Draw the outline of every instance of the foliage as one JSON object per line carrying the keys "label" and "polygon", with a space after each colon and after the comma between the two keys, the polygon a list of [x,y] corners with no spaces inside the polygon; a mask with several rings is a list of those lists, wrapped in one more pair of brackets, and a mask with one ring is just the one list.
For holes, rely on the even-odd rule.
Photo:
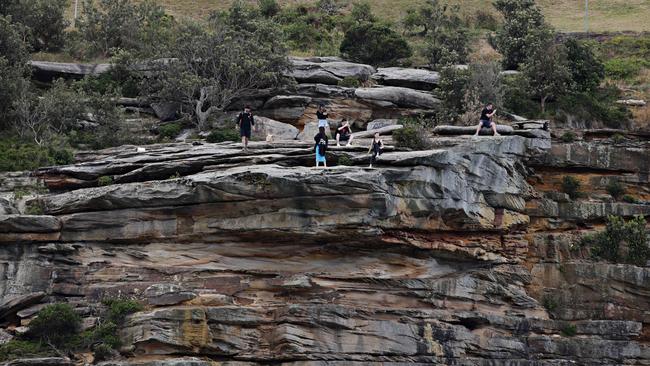
{"label": "foliage", "polygon": [[114,182],[113,178],[110,176],[102,176],[98,178],[98,185],[101,186],[108,186],[113,184]]}
{"label": "foliage", "polygon": [[360,80],[354,77],[350,77],[348,76],[339,81],[338,84],[339,86],[351,88],[358,88],[361,84]]}
{"label": "foliage", "polygon": [[159,135],[161,138],[165,138],[172,139],[178,136],[182,130],[182,126],[179,122],[175,122],[173,123],[168,123],[161,126],[160,125],[159,131]]}
{"label": "foliage", "polygon": [[258,0],[259,10],[260,8],[260,13],[264,16],[268,18],[272,17],[279,13],[281,9],[279,3],[278,5],[277,0]]}
{"label": "foliage", "polygon": [[525,78],[527,79],[531,94],[537,98],[540,102],[541,113],[545,113],[546,102],[551,98],[558,98],[567,92],[572,82],[571,73],[567,65],[566,57],[566,53],[563,47],[556,44],[553,38],[545,36],[547,38],[539,39],[541,43],[532,48],[530,55],[522,65],[522,70]]}
{"label": "foliage", "polygon": [[611,138],[611,141],[615,144],[619,144],[624,142],[626,140],[625,136],[619,133],[615,133]]}
{"label": "foliage", "polygon": [[79,332],[81,325],[81,318],[73,309],[69,304],[57,303],[45,307],[38,313],[37,317],[30,322],[29,326],[28,337],[32,339],[38,340],[58,346],[62,346],[73,336]]}
{"label": "foliage", "polygon": [[93,357],[95,361],[96,362],[100,362],[108,360],[111,358],[114,352],[114,348],[106,344],[100,344],[94,348],[93,353]]}
{"label": "foliage", "polygon": [[492,103],[497,109],[502,106],[504,98],[504,86],[503,79],[500,73],[501,69],[497,62],[482,64],[469,64],[467,83],[462,101],[463,105],[459,110],[465,109],[459,118],[462,125],[473,125],[477,124],[480,118],[480,112],[488,103]]}
{"label": "foliage", "polygon": [[[605,259],[614,262],[622,261],[629,263],[640,265],[644,265],[650,258],[650,244],[646,227],[647,223],[643,216],[638,216],[628,221],[621,217],[609,215],[605,230],[592,235],[585,236],[581,239],[582,245],[591,247],[591,252],[594,257]],[[623,253],[624,246],[627,251],[627,255]]]}
{"label": "foliage", "polygon": [[442,105],[438,114],[438,118],[442,123],[449,124],[453,124],[458,118],[462,114],[466,111],[465,97],[467,90],[470,77],[470,71],[452,67],[445,67],[440,73],[440,79],[438,87],[439,95],[442,101]]}
{"label": "foliage", "polygon": [[466,63],[468,55],[468,46],[469,40],[468,31],[459,16],[459,6],[450,6],[445,4],[441,4],[438,0],[430,0],[427,4],[420,12],[422,21],[426,34],[427,48],[425,52],[431,66],[436,69],[442,67],[457,64],[462,64]]}
{"label": "foliage", "polygon": [[492,10],[477,9],[475,13],[473,18],[473,22],[477,28],[482,29],[493,31],[497,30],[499,26],[499,21],[493,14]]}
{"label": "foliage", "polygon": [[611,180],[606,187],[606,191],[614,198],[618,200],[621,197],[625,194],[625,187],[617,180]]}
{"label": "foliage", "polygon": [[576,335],[577,333],[577,329],[575,325],[571,324],[567,324],[566,326],[562,328],[561,332],[563,336],[568,337],[572,337]]}
{"label": "foliage", "polygon": [[116,299],[103,300],[103,304],[108,307],[106,316],[106,320],[119,325],[123,323],[127,315],[143,310],[143,305],[134,300]]}
{"label": "foliage", "polygon": [[33,170],[43,166],[62,165],[70,164],[74,160],[72,151],[64,143],[54,143],[47,146],[39,146],[32,142],[27,142],[17,139],[8,138],[0,140],[0,171],[14,171]]}
{"label": "foliage", "polygon": [[338,159],[338,163],[336,164],[343,166],[352,166],[353,164],[353,162],[351,158],[347,156],[343,155],[345,156],[340,156]]}
{"label": "foliage", "polygon": [[574,120],[581,121],[588,127],[592,125],[594,121],[599,121],[611,128],[620,128],[624,126],[631,117],[631,113],[626,106],[614,103],[622,93],[615,85],[606,85],[589,92],[572,93],[564,96],[559,102],[558,108],[560,111],[571,115]]}
{"label": "foliage", "polygon": [[639,74],[644,67],[650,67],[650,63],[646,60],[634,57],[621,57],[617,58],[613,58],[606,61],[604,67],[606,75],[614,79],[625,80],[631,79]]}
{"label": "foliage", "polygon": [[411,56],[412,52],[411,48],[406,40],[387,25],[375,23],[363,23],[352,26],[346,33],[340,47],[341,54],[353,61],[379,66],[392,64],[401,59],[407,58]]}
{"label": "foliage", "polygon": [[560,138],[561,140],[566,143],[570,143],[575,141],[577,136],[576,135],[576,134],[571,131],[566,131]]}
{"label": "foliage", "polygon": [[3,85],[0,89],[0,127],[8,127],[4,120],[11,116],[15,96],[21,93],[26,86],[27,82],[23,77],[27,72],[26,64],[29,57],[27,44],[24,42],[23,37],[25,30],[22,26],[11,22],[11,17],[0,16],[0,85]]}
{"label": "foliage", "polygon": [[496,0],[494,3],[495,8],[503,15],[504,21],[503,26],[498,30],[495,38],[496,48],[503,56],[503,67],[506,69],[517,69],[522,64],[527,61],[528,57],[533,54],[533,50],[538,49],[542,40],[548,38],[549,31],[541,11],[534,0]]}
{"label": "foliage", "polygon": [[566,193],[571,199],[575,199],[579,198],[583,196],[583,192],[580,192],[581,185],[580,181],[576,178],[572,176],[564,176],[562,180],[561,186],[562,192]]}
{"label": "foliage", "polygon": [[635,204],[639,203],[639,200],[635,197],[634,196],[629,194],[625,194],[621,199],[625,202],[628,203]]}
{"label": "foliage", "polygon": [[569,71],[573,82],[574,89],[579,92],[586,92],[594,90],[598,87],[605,75],[605,68],[602,62],[596,55],[592,47],[587,43],[582,43],[574,39],[568,39],[564,44]]}
{"label": "foliage", "polygon": [[53,350],[45,344],[41,342],[37,342],[26,340],[13,339],[8,342],[0,345],[0,361],[8,361],[17,359],[34,358],[48,357],[57,355],[54,350]]}
{"label": "foliage", "polygon": [[65,18],[65,11],[68,4],[68,0],[3,0],[4,4],[0,8],[0,16],[11,16],[12,21],[23,26],[25,30],[25,38],[35,51],[55,51],[60,49],[64,43],[64,31],[68,24]]}
{"label": "foliage", "polygon": [[130,0],[84,0],[82,12],[78,22],[78,28],[77,39],[84,44],[77,48],[82,54],[77,56],[86,57],[92,57],[99,55],[106,57],[112,55],[116,50],[121,49],[133,51],[144,56],[150,56],[157,53],[156,48],[163,44],[169,43],[172,37],[174,24],[173,19],[164,12],[164,8],[151,0],[146,0],[136,4]]}
{"label": "foliage", "polygon": [[209,143],[234,142],[240,140],[240,135],[235,129],[225,129],[215,129],[206,137],[206,141]]}
{"label": "foliage", "polygon": [[399,123],[403,125],[403,128],[398,130],[393,131],[393,135],[392,136],[396,146],[402,148],[406,148],[414,150],[425,150],[430,148],[431,144],[428,138],[428,130],[421,120],[410,118],[402,118]]}
{"label": "foliage", "polygon": [[552,297],[548,295],[547,295],[543,297],[542,304],[545,309],[550,312],[551,312],[555,311],[558,307],[559,305],[557,301]]}
{"label": "foliage", "polygon": [[227,18],[223,15],[213,17],[207,26],[195,24],[183,24],[179,31],[178,38],[167,51],[167,55],[175,60],[157,64],[157,68],[149,73],[143,84],[143,90],[151,101],[159,101],[181,103],[181,112],[191,116],[201,130],[207,129],[207,122],[210,116],[225,109],[238,97],[252,90],[279,86],[286,81],[281,75],[290,67],[286,49],[283,45],[279,28],[273,21],[257,18],[243,20],[233,13],[239,8],[232,8]]}
{"label": "foliage", "polygon": [[25,213],[28,215],[41,215],[43,214],[45,210],[44,209],[43,202],[37,199],[37,200],[30,201],[27,205]]}

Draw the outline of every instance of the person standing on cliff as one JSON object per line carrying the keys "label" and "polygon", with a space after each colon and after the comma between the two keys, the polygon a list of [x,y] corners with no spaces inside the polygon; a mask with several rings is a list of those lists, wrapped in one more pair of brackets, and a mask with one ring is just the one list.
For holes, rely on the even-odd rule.
{"label": "person standing on cliff", "polygon": [[324,104],[320,104],[318,109],[316,113],[318,122],[318,127],[328,128],[329,127],[328,120],[328,114]]}
{"label": "person standing on cliff", "polygon": [[380,134],[378,132],[374,135],[372,143],[369,149],[368,154],[372,154],[370,161],[369,169],[370,168],[372,168],[378,157],[383,153],[383,149],[384,147],[383,142],[380,138]]}
{"label": "person standing on cliff", "polygon": [[492,121],[493,118],[497,111],[494,108],[493,104],[488,103],[481,113],[480,121],[474,136],[478,136],[482,128],[491,128],[495,136],[501,135],[497,131],[497,127],[496,123]]}
{"label": "person standing on cliff", "polygon": [[328,138],[325,132],[325,127],[319,127],[319,133],[314,137],[315,145],[314,149],[316,156],[316,167],[318,167],[321,162],[325,168],[327,167],[326,158],[326,153],[328,146]]}
{"label": "person standing on cliff", "polygon": [[246,152],[248,151],[248,143],[251,137],[252,130],[255,125],[254,117],[251,111],[251,107],[248,105],[246,105],[243,112],[240,113],[237,117],[237,126],[240,132],[241,140],[242,138],[243,151]]}

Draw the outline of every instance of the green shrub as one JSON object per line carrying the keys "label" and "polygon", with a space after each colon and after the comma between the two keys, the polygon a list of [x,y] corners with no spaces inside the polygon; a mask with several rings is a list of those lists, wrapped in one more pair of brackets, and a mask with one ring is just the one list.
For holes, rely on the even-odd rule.
{"label": "green shrub", "polygon": [[407,41],[399,34],[386,25],[375,23],[363,23],[352,26],[346,33],[340,47],[340,51],[344,56],[352,61],[364,63],[378,66],[392,64],[401,59],[407,58],[412,55],[412,51]]}
{"label": "green shrub", "polygon": [[272,17],[278,14],[280,10],[280,6],[277,2],[276,0],[258,0],[259,5],[260,13],[266,17]]}
{"label": "green shrub", "polygon": [[621,198],[622,200],[623,201],[627,203],[635,204],[639,203],[639,200],[635,197],[631,195],[627,194]]}
{"label": "green shrub", "polygon": [[[640,265],[644,265],[650,258],[650,244],[648,240],[648,235],[646,227],[646,219],[642,216],[638,216],[628,221],[621,217],[609,215],[605,230],[591,235],[586,235],[581,238],[581,245],[590,247],[592,256],[615,262],[623,261],[629,263]],[[627,245],[627,254],[624,258],[622,254],[622,245]]]}
{"label": "green shrub", "polygon": [[353,164],[352,158],[351,160],[350,157],[344,155],[344,156],[339,157],[338,161],[338,165],[345,166],[352,166]]}
{"label": "green shrub", "polygon": [[617,133],[611,137],[612,142],[615,144],[620,144],[624,142],[625,141],[625,137],[621,134],[619,133]]}
{"label": "green shrub", "polygon": [[618,200],[621,196],[623,196],[625,192],[625,188],[620,182],[616,180],[611,180],[606,187],[606,191],[614,198]]}
{"label": "green shrub", "polygon": [[134,300],[115,299],[105,300],[104,299],[103,304],[108,307],[106,315],[106,320],[115,324],[122,324],[126,317],[131,314],[142,310],[143,308],[142,304]]}
{"label": "green shrub", "polygon": [[162,138],[174,139],[175,138],[179,135],[182,130],[182,125],[177,122],[173,122],[175,123],[170,123],[160,126],[159,131],[159,136]]}
{"label": "green shrub", "polygon": [[109,360],[112,356],[115,351],[112,347],[106,344],[100,344],[94,348],[93,353],[93,357],[95,362],[100,362]]}
{"label": "green shrub", "polygon": [[206,141],[210,143],[232,142],[240,140],[240,135],[236,130],[232,129],[215,129],[207,136]]}
{"label": "green shrub", "polygon": [[580,192],[581,184],[579,180],[572,176],[564,176],[561,184],[562,192],[566,193],[571,199],[575,199],[579,198],[583,196],[582,192]]}
{"label": "green shrub", "polygon": [[361,83],[357,78],[351,77],[346,77],[341,80],[338,83],[339,86],[351,88],[358,88],[361,84]]}
{"label": "green shrub", "polygon": [[566,337],[572,337],[576,335],[577,334],[577,330],[576,326],[572,324],[567,324],[561,331],[562,335]]}
{"label": "green shrub", "polygon": [[646,67],[646,62],[642,59],[634,57],[629,58],[614,58],[610,59],[605,62],[605,71],[606,75],[614,79],[624,80],[633,78],[637,76],[644,67]]}
{"label": "green shrub", "polygon": [[98,178],[98,185],[101,186],[108,186],[113,184],[114,182],[113,178],[110,176],[102,176]]}
{"label": "green shrub", "polygon": [[47,357],[56,356],[55,351],[45,344],[41,342],[37,342],[26,340],[13,339],[6,343],[1,345],[0,346],[0,362],[8,361],[18,359]]}
{"label": "green shrub", "polygon": [[559,305],[557,301],[552,297],[548,295],[547,295],[543,297],[542,304],[545,309],[550,312],[551,312],[555,311],[558,307]]}
{"label": "green shrub", "polygon": [[428,134],[426,128],[416,124],[407,124],[401,129],[393,131],[393,135],[392,136],[396,146],[402,148],[406,148],[414,150],[425,150],[429,148],[431,144],[428,138]]}
{"label": "green shrub", "polygon": [[576,139],[576,134],[570,131],[568,131],[564,133],[560,138],[563,142],[568,143],[574,142]]}
{"label": "green shrub", "polygon": [[64,146],[40,146],[34,143],[20,141],[13,139],[4,139],[0,141],[0,171],[12,171],[33,170],[41,167],[55,165],[64,165],[72,163],[74,159],[72,151]]}
{"label": "green shrub", "polygon": [[44,209],[43,202],[39,200],[34,200],[30,202],[29,202],[26,208],[25,214],[29,215],[43,215],[43,214],[45,210]]}
{"label": "green shrub", "polygon": [[493,14],[492,10],[478,9],[474,15],[473,19],[475,27],[480,29],[484,29],[494,31],[496,31],[499,26],[499,22],[497,18]]}
{"label": "green shrub", "polygon": [[621,91],[615,86],[609,84],[597,89],[589,92],[575,93],[564,96],[559,102],[558,109],[566,114],[571,116],[574,120],[582,122],[589,128],[591,128],[593,121],[600,121],[610,128],[621,128],[631,118],[631,114],[627,107],[623,105],[616,104],[615,101],[621,97]]}
{"label": "green shrub", "polygon": [[72,337],[79,332],[81,325],[81,318],[73,309],[69,304],[57,303],[45,307],[40,311],[35,319],[30,322],[29,326],[29,330],[27,334],[30,339],[38,340],[51,343],[56,346],[62,346]]}

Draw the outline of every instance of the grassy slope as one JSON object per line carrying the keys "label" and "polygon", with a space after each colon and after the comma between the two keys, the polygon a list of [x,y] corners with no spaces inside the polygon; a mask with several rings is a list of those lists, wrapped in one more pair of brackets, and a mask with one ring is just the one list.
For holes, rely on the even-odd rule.
{"label": "grassy slope", "polygon": [[[650,0],[590,0],[590,29],[597,32],[606,31],[650,31]],[[537,0],[538,4],[542,7],[548,20],[561,31],[582,31],[584,27],[584,0]],[[180,17],[190,17],[196,19],[205,18],[211,10],[227,8],[233,0],[159,0],[173,15]],[[425,0],[368,0],[372,5],[375,12],[381,17],[397,21],[404,13],[407,8],[416,6],[425,2]],[[463,11],[472,15],[480,7],[491,9],[492,0],[448,0],[452,3],[457,3],[461,5]],[[278,0],[282,4],[312,4],[318,2],[315,0]],[[340,0],[341,4],[354,2],[350,0]],[[253,4],[256,0],[248,0]]]}

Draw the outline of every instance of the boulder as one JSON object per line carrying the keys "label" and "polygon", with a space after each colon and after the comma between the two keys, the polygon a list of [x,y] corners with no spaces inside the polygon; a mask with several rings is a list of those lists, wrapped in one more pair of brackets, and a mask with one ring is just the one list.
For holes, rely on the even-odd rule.
{"label": "boulder", "polygon": [[172,121],[176,119],[178,110],[179,110],[180,106],[178,103],[163,102],[161,103],[155,103],[151,104],[151,108],[153,109],[155,114],[160,120],[164,122],[168,121]]}
{"label": "boulder", "polygon": [[369,131],[379,129],[384,127],[396,125],[399,121],[396,119],[378,119],[368,123],[367,127],[367,131]]}
{"label": "boulder", "polygon": [[293,67],[292,70],[288,75],[300,83],[318,83],[335,85],[341,80],[346,77],[350,77],[362,80],[368,80],[375,71],[373,67],[369,65],[359,64],[331,59],[321,59],[316,62],[310,61],[310,59],[306,59],[292,58]]}
{"label": "boulder", "polygon": [[0,346],[1,346],[7,343],[13,339],[14,337],[14,336],[5,330],[0,328]]}
{"label": "boulder", "polygon": [[354,138],[362,138],[373,137],[375,133],[379,133],[381,135],[392,134],[393,131],[398,130],[403,128],[403,125],[399,125],[398,124],[394,125],[391,125],[375,129],[353,133]]}
{"label": "boulder", "polygon": [[9,215],[0,215],[0,232],[7,233],[49,233],[58,231],[62,225],[57,217],[41,215],[39,216],[33,216],[14,214]]}
{"label": "boulder", "polygon": [[[435,127],[433,132],[438,135],[446,136],[465,135],[474,135],[476,131],[476,126],[449,126],[443,125]],[[513,134],[514,130],[511,126],[503,125],[497,125],[497,133],[504,135],[509,135]],[[492,135],[493,133],[491,129],[485,128],[480,129],[480,135]]]}
{"label": "boulder", "polygon": [[304,107],[309,104],[312,100],[312,98],[306,96],[296,95],[279,95],[271,98],[264,104],[263,109],[274,109],[292,107]]}
{"label": "boulder", "polygon": [[421,69],[413,69],[397,67],[388,67],[386,68],[379,68],[376,73],[372,75],[372,79],[383,85],[409,88],[429,91],[433,89],[438,85],[440,78],[439,72]]}
{"label": "boulder", "polygon": [[0,300],[0,323],[10,318],[15,316],[18,311],[28,308],[40,302],[46,295],[45,293],[41,292],[37,292],[35,293],[30,293],[30,294],[6,297]]}
{"label": "boulder", "polygon": [[110,70],[111,66],[110,64],[91,64],[69,63],[48,62],[42,61],[30,61],[29,64],[32,69],[32,76],[40,81],[49,82],[58,78],[71,79],[81,79],[88,75],[97,76]]}
{"label": "boulder", "polygon": [[377,104],[382,107],[401,107],[414,108],[435,109],[441,102],[431,94],[402,87],[377,87],[375,88],[360,88],[355,90],[356,97],[362,100]]}
{"label": "boulder", "polygon": [[[309,143],[314,143],[314,136],[319,133],[318,122],[310,122],[305,124],[302,133],[301,131],[297,138],[302,141]],[[332,136],[331,126],[325,129],[326,134],[331,140]],[[332,143],[332,141],[329,142]]]}
{"label": "boulder", "polygon": [[273,120],[265,117],[255,117],[256,128],[258,129],[253,136],[253,140],[265,140],[268,135],[273,135],[273,141],[295,140],[300,132],[297,128],[292,125]]}
{"label": "boulder", "polygon": [[3,215],[7,215],[16,214],[19,212],[18,211],[14,205],[7,199],[2,197],[0,197],[0,216]]}

